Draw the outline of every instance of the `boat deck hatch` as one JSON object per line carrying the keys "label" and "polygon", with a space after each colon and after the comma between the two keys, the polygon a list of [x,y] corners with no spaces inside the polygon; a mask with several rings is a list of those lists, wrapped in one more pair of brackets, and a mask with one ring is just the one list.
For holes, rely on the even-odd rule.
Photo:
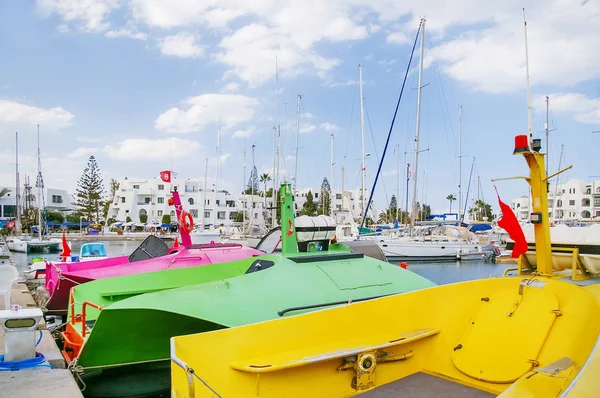
{"label": "boat deck hatch", "polygon": [[495,395],[444,379],[419,372],[358,395],[362,398],[378,398],[399,397],[422,398],[453,398],[457,397],[466,398],[488,398],[495,397]]}
{"label": "boat deck hatch", "polygon": [[468,376],[480,380],[496,383],[512,383],[533,368],[556,318],[560,314],[558,301],[555,295],[541,284],[531,283],[527,285],[521,285],[520,289],[502,289],[481,298],[478,302],[480,306],[479,313],[469,321],[464,333],[457,342],[452,353],[453,362],[457,369]]}
{"label": "boat deck hatch", "polygon": [[275,263],[272,261],[261,259],[257,260],[255,260],[248,269],[245,274],[253,273],[259,271],[264,270],[273,266]]}
{"label": "boat deck hatch", "polygon": [[318,255],[318,254],[303,256],[292,257],[288,257],[288,259],[296,263],[307,263],[318,262],[335,261],[342,260],[359,259],[364,258],[364,254],[360,253],[336,253],[334,254],[326,254]]}

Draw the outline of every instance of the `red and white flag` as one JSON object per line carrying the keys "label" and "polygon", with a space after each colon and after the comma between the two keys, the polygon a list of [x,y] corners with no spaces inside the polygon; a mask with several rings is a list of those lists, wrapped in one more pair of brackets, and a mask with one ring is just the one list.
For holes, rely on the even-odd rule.
{"label": "red and white flag", "polygon": [[170,183],[171,181],[171,171],[167,170],[165,171],[161,171],[160,173],[160,177],[162,181],[166,183]]}
{"label": "red and white flag", "polygon": [[502,218],[498,221],[498,225],[506,231],[514,242],[514,245],[511,256],[513,258],[517,258],[522,254],[526,253],[528,249],[528,245],[520,224],[511,208],[501,200],[496,189],[500,207],[502,214]]}

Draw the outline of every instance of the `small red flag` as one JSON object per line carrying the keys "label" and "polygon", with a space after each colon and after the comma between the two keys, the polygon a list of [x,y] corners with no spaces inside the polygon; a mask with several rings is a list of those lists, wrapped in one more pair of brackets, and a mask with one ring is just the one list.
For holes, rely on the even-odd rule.
{"label": "small red flag", "polygon": [[522,229],[514,213],[510,207],[502,201],[497,193],[499,203],[502,214],[502,218],[498,221],[498,225],[506,231],[515,243],[511,255],[512,258],[517,258],[522,254],[526,253],[528,249],[528,245]]}
{"label": "small red flag", "polygon": [[167,170],[165,171],[161,171],[160,173],[160,177],[164,183],[169,183],[171,182],[171,171]]}
{"label": "small red flag", "polygon": [[13,229],[15,227],[15,223],[14,221],[10,221],[7,225],[8,230],[9,229]]}
{"label": "small red flag", "polygon": [[179,247],[179,243],[178,238],[177,236],[174,243],[174,246],[172,247]]}
{"label": "small red flag", "polygon": [[64,232],[63,231],[62,242],[63,251],[60,255],[60,257],[64,263],[68,259],[66,258],[71,256],[71,250],[66,240],[66,236]]}

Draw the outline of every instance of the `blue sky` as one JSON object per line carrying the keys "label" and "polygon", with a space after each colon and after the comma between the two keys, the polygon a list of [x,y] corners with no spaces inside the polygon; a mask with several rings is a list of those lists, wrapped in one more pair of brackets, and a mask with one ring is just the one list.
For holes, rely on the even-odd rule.
{"label": "blue sky", "polygon": [[[600,143],[600,113],[600,1],[511,1],[484,5],[475,0],[460,0],[451,3],[433,0],[397,2],[387,0],[317,1],[240,1],[43,0],[0,2],[0,134],[5,144],[0,153],[0,186],[13,184],[14,131],[21,133],[21,170],[27,174],[35,171],[35,125],[41,125],[42,165],[47,185],[73,190],[90,154],[95,155],[107,182],[111,177],[152,177],[170,165],[170,152],[179,177],[203,177],[208,156],[210,180],[215,177],[217,128],[222,130],[220,186],[239,192],[243,183],[243,151],[247,151],[249,171],[252,145],[256,145],[257,170],[272,173],[273,126],[277,124],[275,55],[279,66],[279,119],[282,135],[282,170],[287,179],[293,176],[297,94],[302,94],[298,187],[318,186],[329,171],[330,134],[335,134],[334,188],[341,186],[341,166],[345,168],[345,185],[349,190],[360,186],[360,123],[357,64],[364,64],[365,128],[366,152],[371,154],[367,164],[367,185],[371,185],[383,148],[420,16],[427,16],[421,143],[420,173],[419,200],[430,203],[435,211],[447,210],[446,195],[458,192],[458,105],[463,105],[463,185],[465,189],[474,156],[474,184],[479,175],[485,200],[495,201],[491,178],[524,174],[525,161],[512,157],[513,135],[527,132],[527,113],[522,8],[527,7],[534,133],[544,130],[544,95],[550,95],[551,122],[550,165],[556,171],[561,147],[564,143],[564,163],[575,166],[565,177],[586,179],[600,173],[596,158]],[[413,151],[417,78],[415,58],[383,168],[384,174],[376,192],[376,207],[383,208],[396,189],[396,144],[401,154],[401,196],[404,197],[404,153]],[[528,192],[524,182],[500,182],[498,188],[505,201]]]}

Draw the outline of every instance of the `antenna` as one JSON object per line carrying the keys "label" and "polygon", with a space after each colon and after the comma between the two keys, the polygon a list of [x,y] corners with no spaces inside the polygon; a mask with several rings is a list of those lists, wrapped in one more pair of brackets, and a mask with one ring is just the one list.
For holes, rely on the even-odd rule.
{"label": "antenna", "polygon": [[530,81],[529,69],[528,54],[527,29],[527,25],[525,17],[525,8],[523,8],[524,31],[525,41],[525,51],[526,67],[527,89],[527,97],[528,119],[528,131],[530,143],[529,143],[531,147],[533,141],[532,132],[532,127],[531,104]]}

